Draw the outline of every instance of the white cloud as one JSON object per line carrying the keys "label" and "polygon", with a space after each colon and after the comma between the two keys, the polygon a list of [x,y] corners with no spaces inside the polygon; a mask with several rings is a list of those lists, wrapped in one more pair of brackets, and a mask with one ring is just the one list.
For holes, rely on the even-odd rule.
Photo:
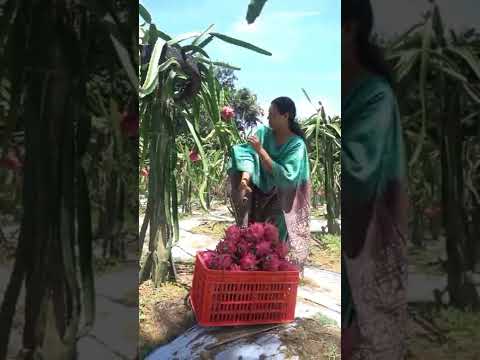
{"label": "white cloud", "polygon": [[262,27],[262,21],[258,20],[252,24],[248,24],[245,19],[242,18],[242,19],[235,22],[232,28],[233,33],[239,34],[246,33],[254,33],[259,31]]}
{"label": "white cloud", "polygon": [[[252,24],[248,24],[244,17],[239,18],[233,25],[232,32],[237,34],[252,33],[256,33],[264,31],[269,28],[272,29],[272,27],[279,22],[290,22],[298,20],[307,17],[318,16],[322,13],[318,11],[297,11],[295,12],[279,12],[267,13],[263,14]],[[267,28],[266,24],[272,25]]]}
{"label": "white cloud", "polygon": [[231,36],[254,44],[263,47],[272,52],[271,60],[277,63],[284,62],[290,59],[295,54],[301,40],[299,29],[297,23],[306,17],[317,16],[322,13],[318,11],[308,11],[280,12],[264,12],[253,24],[249,25],[243,17],[239,17],[232,25],[228,33]]}
{"label": "white cloud", "polygon": [[333,98],[331,97],[324,97],[320,100],[322,100],[322,104],[324,107],[325,112],[327,116],[332,116],[330,117],[336,116],[340,116],[341,112],[341,104],[340,95],[339,93],[338,97]]}
{"label": "white cloud", "polygon": [[[314,114],[319,106],[319,99],[312,98],[313,105],[305,98],[296,102],[297,112],[297,118],[302,119],[307,118]],[[340,114],[340,105],[338,100],[332,99],[328,97],[322,97],[321,101],[325,111],[326,115],[331,117],[336,116]]]}
{"label": "white cloud", "polygon": [[308,117],[314,114],[316,111],[312,104],[305,99],[296,102],[297,112],[297,118],[299,119],[303,119]]}
{"label": "white cloud", "polygon": [[276,51],[272,54],[271,59],[272,61],[278,63],[283,62],[289,59],[290,57],[289,52],[283,51]]}
{"label": "white cloud", "polygon": [[284,12],[275,12],[270,15],[273,17],[291,19],[301,19],[306,17],[317,16],[323,14],[319,11],[288,11]]}

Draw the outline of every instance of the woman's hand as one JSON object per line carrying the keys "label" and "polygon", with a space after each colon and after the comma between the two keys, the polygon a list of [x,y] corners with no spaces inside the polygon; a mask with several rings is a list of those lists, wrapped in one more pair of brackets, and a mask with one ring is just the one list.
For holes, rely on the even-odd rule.
{"label": "woman's hand", "polygon": [[248,180],[244,179],[243,178],[240,182],[239,186],[239,190],[242,192],[248,193],[252,192],[252,190],[248,183]]}
{"label": "woman's hand", "polygon": [[268,172],[272,173],[272,160],[270,156],[267,152],[263,147],[259,140],[256,136],[251,136],[247,138],[250,144],[255,150],[259,156],[262,165]]}
{"label": "woman's hand", "polygon": [[256,136],[251,136],[247,139],[250,144],[255,150],[259,154],[262,148],[262,145],[259,140]]}
{"label": "woman's hand", "polygon": [[245,202],[247,199],[246,195],[249,193],[250,193],[253,191],[249,185],[249,183],[247,179],[242,178],[239,185],[240,198]]}

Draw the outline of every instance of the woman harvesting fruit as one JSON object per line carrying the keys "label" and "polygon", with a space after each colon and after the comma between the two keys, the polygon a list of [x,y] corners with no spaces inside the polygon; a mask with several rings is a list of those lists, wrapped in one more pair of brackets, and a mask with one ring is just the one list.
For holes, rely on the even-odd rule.
{"label": "woman harvesting fruit", "polygon": [[296,108],[294,103],[289,97],[279,97],[272,101],[268,114],[269,127],[261,125],[257,130],[256,135],[248,138],[248,144],[237,145],[232,148],[229,172],[231,187],[231,195],[237,226],[245,227],[251,222],[271,222],[279,228],[279,239],[290,247],[289,259],[302,270],[309,253],[310,227],[310,174],[308,154],[303,131],[295,120],[296,114]]}

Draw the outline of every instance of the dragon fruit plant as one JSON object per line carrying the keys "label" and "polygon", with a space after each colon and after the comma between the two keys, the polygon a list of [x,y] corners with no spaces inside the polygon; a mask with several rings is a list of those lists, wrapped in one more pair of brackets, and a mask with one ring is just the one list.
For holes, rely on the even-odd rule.
{"label": "dragon fruit plant", "polygon": [[297,271],[297,267],[288,261],[288,257],[289,249],[288,245],[280,240],[277,227],[269,223],[252,223],[248,228],[241,228],[235,225],[230,226],[226,229],[224,238],[217,245],[215,250],[208,250],[201,253],[202,258],[204,262],[209,269],[234,271]]}

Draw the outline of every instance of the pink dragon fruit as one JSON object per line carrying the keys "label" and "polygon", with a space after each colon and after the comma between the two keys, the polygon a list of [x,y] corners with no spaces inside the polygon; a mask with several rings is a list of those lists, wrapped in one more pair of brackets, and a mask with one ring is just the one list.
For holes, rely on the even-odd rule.
{"label": "pink dragon fruit", "polygon": [[277,254],[280,259],[285,259],[289,252],[289,248],[287,244],[283,242],[278,244],[274,247],[275,254]]}
{"label": "pink dragon fruit", "polygon": [[201,160],[200,156],[197,151],[193,150],[191,150],[189,154],[189,157],[192,162],[196,162],[200,160]]}
{"label": "pink dragon fruit", "polygon": [[210,262],[209,270],[210,269],[215,269],[215,270],[220,268],[220,258],[219,254],[215,254],[217,255],[213,256]]}
{"label": "pink dragon fruit", "polygon": [[0,160],[0,167],[4,167],[9,169],[12,170],[17,170],[21,168],[22,168],[23,164],[14,151],[10,150],[4,158]]}
{"label": "pink dragon fruit", "polygon": [[224,106],[221,111],[221,116],[224,121],[230,120],[235,116],[235,112],[233,108],[229,106]]}
{"label": "pink dragon fruit", "polygon": [[272,243],[268,241],[262,240],[256,246],[256,255],[260,257],[267,255],[272,252]]}
{"label": "pink dragon fruit", "polygon": [[237,253],[241,256],[245,255],[246,254],[250,251],[251,247],[251,246],[247,241],[243,240],[241,240],[237,245]]}
{"label": "pink dragon fruit", "polygon": [[230,241],[236,244],[240,241],[242,237],[242,233],[241,229],[237,226],[236,225],[232,225],[228,227],[225,232],[225,240]]}
{"label": "pink dragon fruit", "polygon": [[125,111],[123,114],[122,123],[121,121],[121,126],[123,133],[129,137],[137,137],[138,135],[139,123],[139,119],[138,114],[133,113],[129,113]]}
{"label": "pink dragon fruit", "polygon": [[293,264],[285,260],[281,260],[280,262],[279,269],[277,270],[282,271],[298,271],[298,268]]}
{"label": "pink dragon fruit", "polygon": [[201,256],[204,261],[207,268],[211,268],[212,262],[212,261],[217,255],[216,251],[208,250],[201,253]]}
{"label": "pink dragon fruit", "polygon": [[276,244],[279,242],[279,232],[277,228],[277,227],[272,224],[268,223],[265,223],[264,226],[264,238],[266,241],[270,241],[271,243]]}
{"label": "pink dragon fruit", "polygon": [[250,228],[242,227],[241,230],[241,239],[248,242],[251,240],[249,229]]}
{"label": "pink dragon fruit", "polygon": [[266,256],[264,261],[263,264],[263,269],[267,271],[278,271],[281,263],[281,261],[277,255],[275,254],[271,254]]}
{"label": "pink dragon fruit", "polygon": [[233,254],[236,250],[236,246],[233,242],[225,240],[221,241],[217,244],[216,250],[218,254]]}
{"label": "pink dragon fruit", "polygon": [[250,241],[254,242],[258,242],[262,240],[264,236],[264,225],[261,223],[253,223],[249,226],[248,231],[248,237]]}
{"label": "pink dragon fruit", "polygon": [[230,266],[229,270],[234,271],[241,271],[241,269],[240,265],[239,265],[235,263],[234,263]]}
{"label": "pink dragon fruit", "polygon": [[248,253],[242,257],[240,261],[240,266],[242,270],[254,270],[256,269],[257,261],[255,255],[251,253]]}
{"label": "pink dragon fruit", "polygon": [[222,255],[218,255],[218,269],[226,270],[230,268],[232,266],[233,262],[231,255],[227,254],[220,254]]}

